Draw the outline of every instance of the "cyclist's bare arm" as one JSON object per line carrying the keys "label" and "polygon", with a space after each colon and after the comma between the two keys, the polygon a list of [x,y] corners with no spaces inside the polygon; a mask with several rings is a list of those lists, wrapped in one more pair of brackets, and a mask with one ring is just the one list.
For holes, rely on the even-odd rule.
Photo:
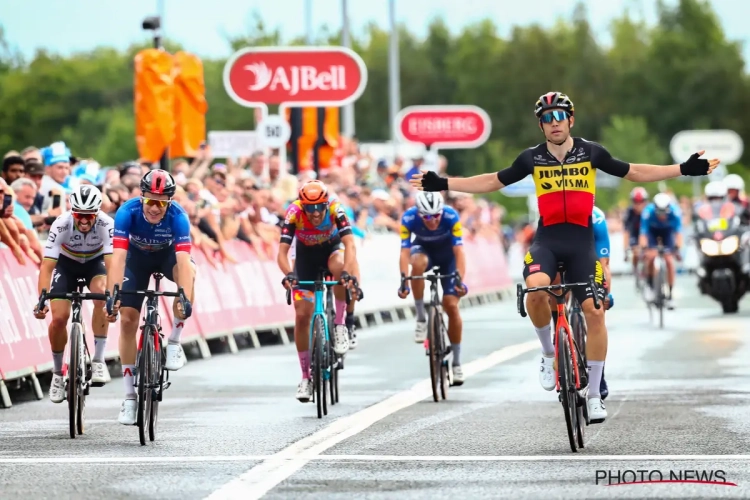
{"label": "cyclist's bare arm", "polygon": [[358,268],[357,264],[355,238],[352,233],[340,237],[343,245],[344,245],[344,267],[343,269],[351,275],[359,279],[359,276],[356,275]]}
{"label": "cyclist's bare arm", "polygon": [[409,275],[410,253],[410,248],[401,248],[399,260],[399,265],[400,273],[404,275]]}
{"label": "cyclist's bare arm", "polygon": [[189,251],[176,251],[176,258],[177,272],[175,278],[175,282],[178,287],[182,287],[189,300],[193,300],[190,294],[193,287],[192,285],[193,275],[192,265]]}
{"label": "cyclist's bare arm", "polygon": [[290,244],[282,242],[279,246],[277,258],[277,263],[283,275],[285,276],[292,272],[292,268],[290,264],[289,257]]}
{"label": "cyclist's bare arm", "polygon": [[127,249],[115,248],[111,257],[109,266],[107,269],[107,289],[111,291],[113,290],[115,284],[122,286],[122,282],[125,274],[125,266],[127,254]]}
{"label": "cyclist's bare arm", "polygon": [[610,265],[610,257],[601,257],[599,260],[602,266],[606,282],[608,285],[608,292],[612,292],[612,283]]}
{"label": "cyclist's bare arm", "polygon": [[465,254],[463,246],[454,246],[453,249],[454,255],[456,259],[456,269],[460,276],[463,281],[466,277],[466,261]]}
{"label": "cyclist's bare arm", "polygon": [[50,290],[51,279],[52,277],[53,271],[56,265],[57,261],[50,258],[44,258],[41,264],[40,269],[38,280],[38,292],[40,296],[42,289]]}
{"label": "cyclist's bare arm", "polygon": [[473,194],[494,192],[505,187],[500,181],[496,173],[489,173],[465,178],[448,178],[448,184],[449,190],[454,191]]}

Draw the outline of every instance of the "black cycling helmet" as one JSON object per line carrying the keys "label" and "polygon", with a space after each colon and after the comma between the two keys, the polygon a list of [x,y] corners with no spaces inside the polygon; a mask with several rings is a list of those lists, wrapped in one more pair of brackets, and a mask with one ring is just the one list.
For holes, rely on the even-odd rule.
{"label": "black cycling helmet", "polygon": [[560,92],[552,91],[540,96],[535,105],[534,111],[537,118],[539,118],[546,111],[554,109],[560,109],[569,113],[572,117],[574,113],[574,105],[571,99],[567,95]]}
{"label": "black cycling helmet", "polygon": [[166,171],[161,169],[154,169],[145,174],[142,178],[140,184],[141,191],[150,193],[167,195],[169,198],[173,197],[176,191],[176,182],[172,175]]}

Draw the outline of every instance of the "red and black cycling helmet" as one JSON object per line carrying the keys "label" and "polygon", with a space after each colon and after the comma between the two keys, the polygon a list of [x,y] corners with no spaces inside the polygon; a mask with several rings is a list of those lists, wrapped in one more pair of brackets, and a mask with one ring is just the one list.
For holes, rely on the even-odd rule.
{"label": "red and black cycling helmet", "polygon": [[142,178],[140,184],[141,191],[144,193],[162,194],[172,198],[176,191],[176,183],[174,177],[166,171],[161,169],[154,169],[145,174]]}
{"label": "red and black cycling helmet", "polygon": [[574,105],[571,99],[565,94],[555,91],[551,91],[540,96],[535,105],[534,113],[539,119],[546,110],[559,109],[567,112],[570,116],[574,116]]}
{"label": "red and black cycling helmet", "polygon": [[638,186],[631,190],[630,196],[631,202],[639,203],[645,201],[649,199],[648,193],[645,188]]}

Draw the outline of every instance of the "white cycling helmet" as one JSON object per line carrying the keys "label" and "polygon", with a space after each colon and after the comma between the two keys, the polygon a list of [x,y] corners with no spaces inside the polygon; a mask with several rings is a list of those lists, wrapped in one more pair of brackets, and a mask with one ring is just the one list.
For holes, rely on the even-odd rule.
{"label": "white cycling helmet", "polygon": [[722,180],[727,189],[735,189],[740,191],[744,191],[745,186],[744,181],[740,175],[734,174],[729,174]]}
{"label": "white cycling helmet", "polygon": [[659,193],[653,197],[653,202],[657,209],[663,211],[668,209],[671,204],[671,198],[668,194],[664,193]]}
{"label": "white cycling helmet", "polygon": [[724,198],[727,194],[728,189],[725,182],[717,181],[712,181],[707,184],[704,189],[704,194],[706,198]]}
{"label": "white cycling helmet", "polygon": [[102,195],[99,189],[92,185],[78,185],[70,196],[71,208],[73,212],[98,212],[102,204]]}
{"label": "white cycling helmet", "polygon": [[415,203],[419,213],[422,215],[435,215],[441,213],[444,207],[444,201],[442,195],[438,192],[432,192],[418,191],[416,197]]}

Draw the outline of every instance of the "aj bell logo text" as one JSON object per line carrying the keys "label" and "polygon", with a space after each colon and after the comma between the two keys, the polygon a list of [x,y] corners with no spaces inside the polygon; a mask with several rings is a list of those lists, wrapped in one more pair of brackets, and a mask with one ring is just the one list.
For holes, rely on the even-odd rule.
{"label": "aj bell logo text", "polygon": [[693,469],[677,470],[653,470],[644,469],[640,470],[596,470],[595,479],[596,484],[608,486],[616,485],[660,483],[695,483],[712,484],[732,486],[738,486],[734,483],[727,481],[725,471],[720,469],[714,470],[697,470]]}

